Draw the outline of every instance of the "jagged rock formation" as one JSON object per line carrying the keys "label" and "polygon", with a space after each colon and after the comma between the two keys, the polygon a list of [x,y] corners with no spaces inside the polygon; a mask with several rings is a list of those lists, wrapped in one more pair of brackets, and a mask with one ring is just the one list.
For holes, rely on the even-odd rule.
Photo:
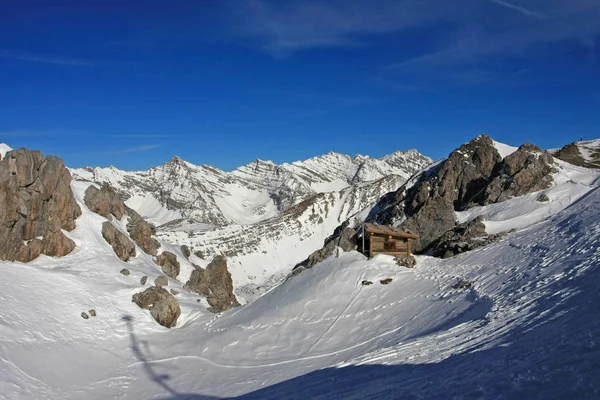
{"label": "jagged rock formation", "polygon": [[225,258],[221,256],[216,256],[209,264],[205,270],[198,267],[193,271],[187,283],[185,284],[184,289],[207,296],[207,300],[210,306],[209,311],[216,313],[221,312],[240,305],[233,293],[233,284],[231,276],[227,268],[227,262]]}
{"label": "jagged rock formation", "polygon": [[[146,253],[155,256],[160,245],[156,239],[152,237],[156,232],[155,227],[146,221],[134,210],[126,206],[115,190],[107,183],[103,183],[100,190],[93,185],[89,186],[85,193],[84,200],[87,207],[92,211],[108,219],[112,219],[113,215],[117,220],[121,220],[124,216],[128,216],[127,230],[130,236],[137,245]],[[103,223],[103,233],[105,227]],[[119,239],[121,243],[124,240]],[[115,235],[111,234],[111,238]]]}
{"label": "jagged rock formation", "polygon": [[175,297],[164,288],[154,286],[156,287],[151,287],[142,292],[133,295],[132,300],[134,302],[141,308],[149,310],[151,315],[159,324],[168,328],[174,327],[181,312],[179,304]]}
{"label": "jagged rock formation", "polygon": [[490,235],[486,234],[485,226],[483,222],[483,217],[479,216],[473,220],[459,225],[445,233],[438,239],[432,245],[434,256],[439,257],[446,258],[490,244],[500,239],[506,235],[502,234]]}
{"label": "jagged rock formation", "polygon": [[[304,161],[278,165],[270,161],[257,160],[228,173],[210,166],[191,164],[177,157],[162,165],[146,171],[122,171],[115,168],[84,168],[72,170],[75,179],[96,182],[109,182],[126,202],[142,215],[162,225],[170,221],[184,219],[214,225],[225,225],[231,223],[250,224],[279,215],[289,208],[318,193],[337,191],[349,186],[380,179],[393,174],[405,180],[424,167],[430,164],[432,160],[413,150],[398,152],[379,159],[362,156],[352,157],[336,153],[330,153]],[[244,202],[239,204],[239,193],[243,193]]]}
{"label": "jagged rock formation", "polygon": [[0,260],[28,262],[36,258],[41,254],[52,256],[63,256],[71,252],[75,247],[75,243],[64,235],[61,229],[69,231],[76,227],[75,219],[82,214],[70,188],[71,175],[60,158],[52,156],[44,157],[41,152],[24,149],[19,149],[8,152],[0,162]]}
{"label": "jagged rock formation", "polygon": [[128,261],[132,257],[136,257],[136,251],[134,243],[123,233],[116,228],[111,221],[107,221],[102,224],[102,236],[112,247],[116,255],[123,261]]}
{"label": "jagged rock formation", "polygon": [[600,140],[595,140],[574,142],[565,146],[552,155],[557,158],[571,164],[588,168],[600,168]]}
{"label": "jagged rock formation", "polygon": [[167,251],[165,251],[159,255],[154,259],[155,263],[161,267],[164,274],[174,279],[179,275],[180,269],[180,264],[177,259],[176,255]]}
{"label": "jagged rock formation", "polygon": [[519,196],[547,188],[552,184],[553,158],[548,152],[543,151],[536,146],[526,143],[503,160],[494,141],[487,136],[481,135],[470,142],[463,145],[451,153],[448,158],[436,166],[424,172],[413,181],[404,185],[394,193],[383,198],[368,219],[383,224],[393,224],[401,220],[399,227],[407,231],[417,233],[422,237],[413,245],[414,252],[422,251],[432,246],[442,235],[454,230],[457,223],[454,213],[476,205],[482,205],[504,201],[515,196]]}
{"label": "jagged rock formation", "polygon": [[127,207],[127,213],[130,217],[127,226],[128,233],[134,241],[142,250],[148,254],[153,255],[157,255],[157,250],[160,246],[159,242],[152,236],[156,234],[156,228],[151,224],[144,220],[138,213]]}

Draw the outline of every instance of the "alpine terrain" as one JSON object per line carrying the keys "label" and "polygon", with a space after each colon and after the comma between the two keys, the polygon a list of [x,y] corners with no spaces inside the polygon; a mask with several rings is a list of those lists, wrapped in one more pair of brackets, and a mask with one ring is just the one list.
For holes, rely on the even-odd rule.
{"label": "alpine terrain", "polygon": [[[147,171],[122,171],[113,167],[68,169],[59,158],[36,151],[0,145],[0,302],[0,398],[11,399],[344,399],[496,399],[500,398],[591,399],[600,397],[600,196],[599,141],[576,142],[548,152],[529,142],[514,148],[481,134],[436,162],[412,149],[378,159],[332,153],[280,166],[260,159],[228,173],[206,165],[197,166],[177,158]],[[413,246],[414,256],[368,255],[363,246],[363,222],[390,226],[419,236]]]}

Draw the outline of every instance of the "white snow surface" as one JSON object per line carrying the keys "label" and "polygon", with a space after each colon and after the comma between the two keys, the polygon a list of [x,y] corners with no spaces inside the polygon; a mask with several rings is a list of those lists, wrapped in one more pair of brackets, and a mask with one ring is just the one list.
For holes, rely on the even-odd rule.
{"label": "white snow surface", "polygon": [[3,158],[5,157],[6,153],[14,149],[11,148],[11,147],[3,143],[0,143],[0,157]]}
{"label": "white snow surface", "polygon": [[501,157],[504,158],[518,150],[518,147],[508,145],[500,142],[494,141],[493,142],[494,147],[498,150],[498,151]]}
{"label": "white snow surface", "polygon": [[[590,190],[550,217],[483,248],[444,260],[419,255],[416,269],[399,268],[391,257],[381,255],[369,260],[357,252],[340,253],[278,286],[250,304],[216,316],[207,312],[204,300],[181,290],[181,282],[170,278],[168,287],[178,289],[182,313],[176,328],[169,330],[156,324],[149,314],[131,302],[131,295],[142,290],[138,278],[148,274],[150,283],[161,271],[141,250],[130,263],[119,261],[100,234],[104,218],[88,211],[81,199],[89,183],[73,182],[73,188],[83,212],[74,231],[65,233],[79,246],[72,254],[62,258],[41,257],[28,264],[0,262],[4,276],[0,283],[0,399],[206,399],[236,396],[249,399],[479,398],[592,399],[600,396],[600,319],[597,312],[600,299],[600,190],[590,176]],[[180,250],[163,242],[163,248],[176,253],[182,263],[182,281],[189,275],[191,264],[182,259]],[[98,315],[84,321],[79,314],[93,307]],[[118,273],[124,266],[132,272],[126,277]],[[379,281],[391,277],[387,286]]]}

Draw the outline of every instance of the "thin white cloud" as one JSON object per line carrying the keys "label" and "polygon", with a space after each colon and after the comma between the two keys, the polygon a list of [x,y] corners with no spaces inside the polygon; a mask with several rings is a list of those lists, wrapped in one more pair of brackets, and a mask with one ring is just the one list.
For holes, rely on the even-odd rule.
{"label": "thin white cloud", "polygon": [[499,0],[491,0],[492,2],[505,7],[508,8],[515,10],[525,15],[529,16],[543,20],[548,19],[548,17],[542,13],[536,12],[521,6],[506,2],[507,1]]}
{"label": "thin white cloud", "polygon": [[144,152],[152,150],[161,147],[161,145],[159,144],[152,144],[150,145],[143,145],[134,147],[126,148],[99,153],[99,155],[118,155],[134,153]]}
{"label": "thin white cloud", "polygon": [[94,65],[93,61],[83,59],[51,56],[35,54],[27,52],[7,50],[5,49],[0,52],[0,58],[29,62],[69,66],[88,67],[93,67]]}

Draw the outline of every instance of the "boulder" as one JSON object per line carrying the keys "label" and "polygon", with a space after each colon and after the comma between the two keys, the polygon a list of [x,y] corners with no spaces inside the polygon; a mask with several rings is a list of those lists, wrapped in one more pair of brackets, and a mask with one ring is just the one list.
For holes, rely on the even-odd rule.
{"label": "boulder", "polygon": [[417,263],[415,258],[411,255],[412,256],[403,255],[399,255],[394,257],[394,259],[397,265],[400,266],[408,268],[413,268],[415,267]]}
{"label": "boulder", "polygon": [[154,261],[157,265],[161,266],[163,273],[169,277],[175,279],[179,275],[180,269],[180,265],[175,254],[165,251],[157,256]]}
{"label": "boulder", "polygon": [[141,285],[145,285],[148,279],[148,277],[146,276],[142,276],[141,280],[140,278],[140,283]]}
{"label": "boulder", "polygon": [[227,265],[226,259],[222,256],[216,256],[207,267],[206,270],[196,266],[184,288],[189,291],[205,295],[210,306],[209,311],[218,313],[240,305],[233,293],[233,283]]}
{"label": "boulder", "polygon": [[89,186],[85,193],[84,200],[87,207],[92,211],[110,220],[112,214],[117,220],[121,220],[127,213],[127,208],[121,198],[109,184],[104,182],[99,190],[94,184]]}
{"label": "boulder", "polygon": [[189,258],[191,254],[190,248],[186,245],[182,245],[181,248],[182,253],[186,259],[190,259]]}
{"label": "boulder", "polygon": [[154,285],[158,287],[167,286],[168,286],[168,279],[166,276],[162,275],[162,276],[157,277],[154,282]]}
{"label": "boulder", "polygon": [[130,271],[127,269],[125,268],[121,270],[120,273],[125,276],[129,276],[130,275]]}
{"label": "boulder", "polygon": [[96,311],[95,309],[92,309],[88,310],[88,312],[90,316],[95,317],[97,316]]}
{"label": "boulder", "polygon": [[69,231],[75,228],[75,219],[82,214],[70,188],[71,174],[59,158],[52,156],[44,157],[41,152],[24,149],[18,149],[7,153],[0,163],[0,260],[28,262],[36,258],[41,254],[52,256],[63,256],[71,252],[75,247],[75,243],[65,236],[61,229]]}
{"label": "boulder", "polygon": [[141,308],[149,310],[151,315],[159,324],[168,328],[174,327],[181,312],[179,304],[172,294],[161,287],[150,287],[144,291],[133,295],[132,300],[134,302]]}
{"label": "boulder", "polygon": [[81,313],[81,317],[84,319],[89,319],[89,316],[85,311]]}
{"label": "boulder", "polygon": [[541,202],[549,202],[550,200],[548,196],[546,194],[542,193],[536,199],[536,201]]}
{"label": "boulder", "polygon": [[130,236],[137,245],[147,254],[155,256],[160,245],[156,239],[152,237],[156,232],[156,228],[151,224],[146,221],[136,212],[134,210],[128,209],[128,214],[130,217],[127,226],[127,230]]}
{"label": "boulder", "polygon": [[136,257],[136,251],[134,243],[123,233],[116,228],[111,221],[107,221],[102,224],[102,236],[112,247],[118,258],[124,261],[128,261],[132,257]]}
{"label": "boulder", "polygon": [[454,228],[444,233],[433,245],[433,255],[437,257],[447,258],[468,251],[485,246],[501,239],[505,234],[500,234],[490,235],[486,233],[483,217],[479,216],[473,220],[458,225]]}
{"label": "boulder", "polygon": [[194,255],[199,258],[202,259],[204,259],[204,253],[203,255],[202,251],[198,250],[194,252]]}

